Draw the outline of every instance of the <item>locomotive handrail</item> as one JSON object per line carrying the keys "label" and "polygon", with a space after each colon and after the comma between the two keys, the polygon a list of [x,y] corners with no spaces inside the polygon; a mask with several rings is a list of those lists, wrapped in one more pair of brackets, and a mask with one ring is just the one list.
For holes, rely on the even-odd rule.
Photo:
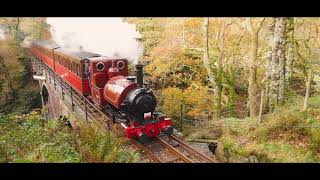
{"label": "locomotive handrail", "polygon": [[95,85],[96,84],[91,84],[91,86],[93,86],[98,89],[101,90],[105,88],[101,88]]}

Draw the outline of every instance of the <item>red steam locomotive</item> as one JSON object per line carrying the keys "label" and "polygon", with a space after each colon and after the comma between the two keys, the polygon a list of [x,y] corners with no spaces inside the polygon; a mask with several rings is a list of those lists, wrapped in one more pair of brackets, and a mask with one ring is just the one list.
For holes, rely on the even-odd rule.
{"label": "red steam locomotive", "polygon": [[169,135],[173,133],[172,121],[163,114],[159,112],[155,112],[157,102],[153,92],[143,82],[143,66],[139,64],[136,67],[136,76],[128,76],[128,60],[123,58],[113,58],[104,56],[94,53],[83,51],[72,51],[65,48],[61,48],[57,43],[46,41],[32,42],[28,50],[36,57],[41,60],[79,93],[94,103],[98,107],[111,116],[114,122],[120,122],[125,129],[127,138],[135,138],[142,142],[146,142],[149,138],[157,136],[162,133]]}

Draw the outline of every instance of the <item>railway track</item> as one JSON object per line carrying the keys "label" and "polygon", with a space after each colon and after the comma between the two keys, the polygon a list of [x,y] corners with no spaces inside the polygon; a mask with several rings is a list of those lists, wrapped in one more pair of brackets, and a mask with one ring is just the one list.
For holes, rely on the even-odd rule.
{"label": "railway track", "polygon": [[[177,137],[172,135],[170,136],[162,135],[155,138],[150,141],[150,142],[143,144],[133,139],[130,140],[135,146],[146,154],[147,154],[149,158],[155,162],[162,163],[213,163],[217,162],[196,150],[192,147]],[[118,126],[113,123],[112,118],[102,111],[91,102],[72,88],[69,84],[62,80],[63,79],[51,70],[48,66],[44,64],[41,60],[35,59],[35,61],[40,67],[48,72],[49,76],[48,79],[51,84],[51,78],[53,78],[54,87],[58,84],[61,88],[62,94],[68,94],[71,100],[72,112],[76,105],[80,108],[85,112],[85,118],[87,122],[92,122],[99,127],[102,132],[105,133],[112,127]]]}
{"label": "railway track", "polygon": [[143,145],[135,140],[131,140],[135,144],[144,152],[155,162],[160,163],[217,163],[217,161],[201,153],[183,141],[177,137],[172,135],[170,136],[164,135],[160,135],[160,136],[153,139],[149,142],[144,144]]}

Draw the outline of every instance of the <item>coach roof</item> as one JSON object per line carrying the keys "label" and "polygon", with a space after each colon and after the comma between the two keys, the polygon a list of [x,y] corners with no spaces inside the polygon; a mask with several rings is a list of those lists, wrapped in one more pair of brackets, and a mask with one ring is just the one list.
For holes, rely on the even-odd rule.
{"label": "coach roof", "polygon": [[60,47],[56,42],[48,40],[43,40],[45,41],[35,41],[34,44],[41,46],[47,49],[53,50],[54,49],[57,54],[60,54],[72,57],[75,59],[80,61],[89,58],[102,56],[100,54],[84,51],[83,50],[75,51],[71,49],[67,48]]}

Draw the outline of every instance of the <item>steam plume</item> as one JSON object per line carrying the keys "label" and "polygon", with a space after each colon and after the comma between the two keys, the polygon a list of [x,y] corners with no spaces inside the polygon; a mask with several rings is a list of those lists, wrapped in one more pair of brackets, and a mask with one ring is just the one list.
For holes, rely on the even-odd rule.
{"label": "steam plume", "polygon": [[77,50],[81,49],[101,54],[107,56],[118,56],[127,58],[135,64],[138,63],[138,58],[142,55],[143,51],[142,46],[135,39],[141,35],[137,32],[134,24],[130,24],[123,22],[121,18],[47,18],[47,23],[51,25],[51,33],[55,41],[65,47]]}
{"label": "steam plume", "polygon": [[5,40],[6,38],[5,34],[5,30],[1,27],[0,28],[0,40]]}

